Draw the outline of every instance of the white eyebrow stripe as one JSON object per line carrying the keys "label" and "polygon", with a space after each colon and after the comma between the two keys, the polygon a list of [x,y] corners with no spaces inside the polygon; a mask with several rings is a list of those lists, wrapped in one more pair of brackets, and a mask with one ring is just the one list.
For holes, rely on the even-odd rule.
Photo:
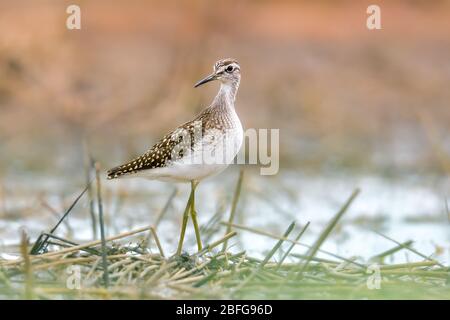
{"label": "white eyebrow stripe", "polygon": [[217,70],[216,72],[218,73],[225,72],[226,68],[230,67],[228,66],[232,66],[236,69],[240,70],[240,66],[237,64],[233,62],[234,63],[231,63],[227,65],[222,66],[218,69]]}
{"label": "white eyebrow stripe", "polygon": [[240,70],[240,66],[236,63],[232,63],[232,64],[234,67],[235,68]]}

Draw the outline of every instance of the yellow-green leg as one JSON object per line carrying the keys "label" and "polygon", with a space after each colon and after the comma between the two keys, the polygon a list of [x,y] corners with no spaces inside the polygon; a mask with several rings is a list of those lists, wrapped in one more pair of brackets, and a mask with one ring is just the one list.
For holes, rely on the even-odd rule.
{"label": "yellow-green leg", "polygon": [[191,204],[193,200],[194,196],[194,191],[195,190],[191,189],[191,192],[183,214],[182,226],[181,230],[180,237],[176,254],[179,255],[181,254],[183,244],[184,240],[187,223],[189,215],[189,212],[191,208]]}
{"label": "yellow-green leg", "polygon": [[191,217],[193,221],[197,243],[198,249],[200,252],[202,249],[202,241],[201,243],[200,233],[197,220],[197,214],[195,208],[195,190],[199,182],[191,181],[191,190],[192,196],[191,207],[190,214],[191,212]]}

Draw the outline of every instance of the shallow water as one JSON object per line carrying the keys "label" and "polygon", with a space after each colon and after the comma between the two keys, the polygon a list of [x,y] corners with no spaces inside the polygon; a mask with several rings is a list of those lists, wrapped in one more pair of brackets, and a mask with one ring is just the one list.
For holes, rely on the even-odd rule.
{"label": "shallow water", "polygon": [[[351,173],[339,174],[301,174],[293,170],[284,170],[274,177],[263,177],[250,170],[245,175],[242,195],[239,203],[235,223],[281,235],[292,221],[297,221],[297,230],[291,234],[292,238],[308,220],[311,224],[299,242],[309,245],[313,243],[327,224],[345,202],[355,188],[360,188],[361,192],[327,240],[323,244],[321,249],[346,257],[359,257],[361,261],[394,247],[396,243],[377,234],[374,230],[400,242],[414,240],[413,248],[446,264],[450,259],[450,222],[445,204],[450,188],[450,179],[433,176],[415,176],[411,175],[393,178]],[[17,244],[22,228],[26,230],[33,242],[42,230],[48,231],[56,222],[58,216],[44,207],[41,201],[45,201],[61,215],[82,189],[82,182],[78,186],[65,177],[31,176],[6,179],[3,205],[4,209],[0,217],[0,252],[4,258],[10,258],[16,254],[11,245]],[[176,185],[138,179],[103,181],[105,218],[107,236],[152,224],[174,189]],[[200,224],[206,224],[216,212],[223,212],[222,220],[227,220],[238,173],[233,167],[222,175],[202,182],[198,189],[196,201]],[[179,224],[189,190],[189,185],[178,185],[178,193],[158,228],[158,233],[166,252],[174,252],[178,240]],[[92,240],[92,232],[86,195],[79,202],[67,221],[71,228],[64,224],[58,229],[57,235],[81,241]],[[247,250],[251,256],[262,257],[271,249],[277,240],[238,229],[238,236],[229,241],[235,251]],[[386,260],[390,262],[420,261],[424,259],[411,251],[402,250]],[[189,252],[196,250],[193,230],[189,224],[185,248]],[[221,227],[210,240],[221,238],[225,231],[225,227]],[[306,247],[296,246],[292,252],[305,253]],[[333,258],[323,253],[318,253],[322,258]]]}

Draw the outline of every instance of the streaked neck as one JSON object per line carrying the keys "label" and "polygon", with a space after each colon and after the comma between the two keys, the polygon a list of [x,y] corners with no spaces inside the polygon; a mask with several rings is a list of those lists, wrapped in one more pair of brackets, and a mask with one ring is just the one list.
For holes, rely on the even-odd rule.
{"label": "streaked neck", "polygon": [[236,96],[239,86],[239,81],[235,81],[237,82],[225,83],[221,83],[220,89],[213,102],[213,105],[218,106],[229,107],[234,108],[234,105]]}

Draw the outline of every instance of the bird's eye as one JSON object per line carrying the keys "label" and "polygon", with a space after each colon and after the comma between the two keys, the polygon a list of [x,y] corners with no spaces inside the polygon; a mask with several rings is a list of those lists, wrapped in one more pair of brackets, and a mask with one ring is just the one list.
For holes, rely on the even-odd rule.
{"label": "bird's eye", "polygon": [[233,71],[234,70],[233,66],[228,66],[226,69],[227,72],[229,73]]}

